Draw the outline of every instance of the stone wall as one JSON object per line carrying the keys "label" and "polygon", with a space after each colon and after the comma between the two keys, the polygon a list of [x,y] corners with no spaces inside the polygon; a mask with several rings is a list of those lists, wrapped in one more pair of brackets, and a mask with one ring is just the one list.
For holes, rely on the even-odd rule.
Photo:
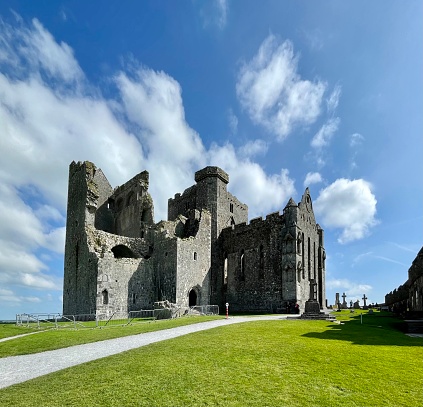
{"label": "stone wall", "polygon": [[389,293],[385,295],[385,304],[389,306],[393,310],[399,312],[411,311],[412,312],[423,312],[423,246],[417,255],[408,271],[408,279],[405,283]]}

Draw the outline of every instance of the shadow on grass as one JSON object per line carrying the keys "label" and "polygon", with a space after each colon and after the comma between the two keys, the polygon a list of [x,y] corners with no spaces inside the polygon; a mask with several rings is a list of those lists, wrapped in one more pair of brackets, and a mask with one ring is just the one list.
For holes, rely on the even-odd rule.
{"label": "shadow on grass", "polygon": [[367,314],[363,314],[362,321],[360,315],[351,316],[347,320],[341,321],[341,324],[333,324],[325,332],[311,332],[301,335],[305,337],[329,340],[344,340],[359,345],[408,346],[417,346],[421,347],[423,344],[423,338],[412,338],[405,335],[406,329],[406,325],[402,320],[389,316],[383,316]]}

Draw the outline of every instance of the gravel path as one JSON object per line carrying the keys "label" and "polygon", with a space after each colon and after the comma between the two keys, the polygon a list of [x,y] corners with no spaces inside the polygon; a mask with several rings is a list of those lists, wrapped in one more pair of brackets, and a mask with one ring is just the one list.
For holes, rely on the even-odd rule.
{"label": "gravel path", "polygon": [[174,338],[192,333],[237,323],[261,320],[276,320],[285,319],[288,317],[279,315],[277,316],[247,317],[234,317],[195,324],[147,333],[140,334],[86,344],[28,355],[16,356],[0,358],[0,388],[3,388],[70,367],[94,360],[102,358],[165,340]]}

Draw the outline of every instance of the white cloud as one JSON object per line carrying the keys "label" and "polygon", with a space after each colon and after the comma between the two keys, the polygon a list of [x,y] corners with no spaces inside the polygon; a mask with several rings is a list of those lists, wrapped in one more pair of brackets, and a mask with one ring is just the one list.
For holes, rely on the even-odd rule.
{"label": "white cloud", "polygon": [[221,29],[225,27],[227,22],[228,6],[228,0],[216,0],[218,15],[217,22],[218,20],[218,25]]}
{"label": "white cloud", "polygon": [[14,29],[9,25],[1,21],[0,25],[3,35],[6,40],[1,43],[0,61],[6,61],[14,67],[19,72],[28,68],[30,69],[34,67],[38,68],[38,74],[43,73],[51,77],[54,77],[64,81],[76,83],[84,78],[83,72],[74,58],[73,51],[68,45],[64,43],[58,44],[53,37],[42,25],[37,19],[33,19],[31,26],[27,27],[20,21],[19,29]]}
{"label": "white cloud", "polygon": [[238,128],[238,119],[237,117],[233,112],[231,108],[228,113],[228,117],[229,127],[231,135],[233,135],[237,134]]}
{"label": "white cloud", "polygon": [[326,99],[327,109],[329,113],[333,113],[336,109],[339,103],[339,101],[341,93],[341,87],[340,85],[336,85],[333,91],[329,97],[330,98]]}
{"label": "white cloud", "polygon": [[320,129],[313,138],[311,142],[311,146],[315,148],[319,149],[329,144],[331,139],[335,133],[338,129],[341,120],[337,117],[335,118],[330,118]]}
{"label": "white cloud", "polygon": [[370,183],[362,179],[350,180],[341,178],[337,180],[326,188],[320,191],[319,196],[314,204],[315,213],[322,218],[321,223],[327,227],[332,228],[339,228],[342,230],[337,242],[345,243],[360,239],[366,236],[370,228],[377,224],[376,215],[376,198],[372,192]]}
{"label": "white cloud", "polygon": [[265,141],[258,139],[257,139],[253,141],[249,141],[239,149],[239,154],[241,157],[248,158],[248,159],[258,155],[264,155],[266,154],[268,149],[268,145]]}
{"label": "white cloud", "polygon": [[292,43],[288,40],[281,43],[273,35],[269,35],[261,45],[257,53],[252,60],[244,64],[240,71],[236,88],[238,97],[242,105],[248,112],[254,123],[262,125],[270,132],[276,135],[279,140],[286,138],[295,126],[308,125],[314,122],[320,113],[322,98],[327,85],[320,81],[312,82],[308,80],[302,80],[297,72],[298,56],[294,56]]}
{"label": "white cloud", "polygon": [[350,147],[355,147],[361,145],[364,140],[364,138],[361,134],[357,133],[355,133],[351,135],[350,140]]}
{"label": "white cloud", "polygon": [[211,0],[213,1],[202,2],[198,2],[201,6],[200,14],[202,18],[203,22],[203,26],[206,28],[211,27],[216,27],[221,30],[225,27],[227,23],[227,19],[229,11],[229,7],[228,0]]}
{"label": "white cloud", "polygon": [[314,173],[309,172],[306,176],[304,182],[304,187],[311,186],[309,185],[314,184],[322,182],[322,178],[321,174],[317,172],[312,172]]}

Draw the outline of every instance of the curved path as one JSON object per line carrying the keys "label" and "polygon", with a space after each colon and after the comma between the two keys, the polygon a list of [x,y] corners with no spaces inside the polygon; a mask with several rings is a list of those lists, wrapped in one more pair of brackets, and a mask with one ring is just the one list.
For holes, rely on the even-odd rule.
{"label": "curved path", "polygon": [[0,388],[3,388],[70,367],[130,350],[165,340],[174,338],[192,333],[237,323],[261,320],[277,320],[286,319],[287,316],[276,315],[276,316],[242,317],[234,317],[184,326],[163,330],[123,337],[48,351],[34,354],[0,358]]}

